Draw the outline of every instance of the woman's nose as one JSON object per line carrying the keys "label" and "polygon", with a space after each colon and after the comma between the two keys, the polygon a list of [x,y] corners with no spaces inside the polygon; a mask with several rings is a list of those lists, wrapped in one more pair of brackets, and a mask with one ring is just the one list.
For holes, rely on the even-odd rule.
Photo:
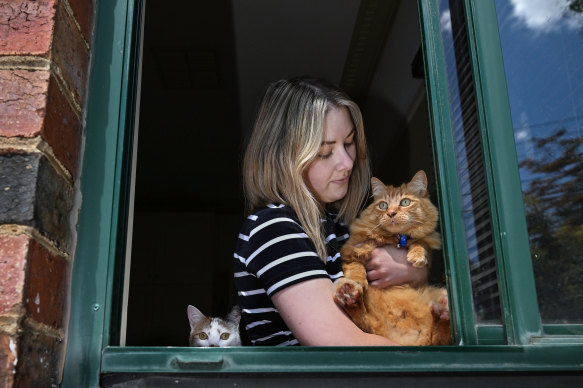
{"label": "woman's nose", "polygon": [[341,152],[338,153],[339,157],[339,161],[338,159],[337,164],[339,170],[348,170],[352,169],[354,161],[353,158],[347,150],[343,148]]}

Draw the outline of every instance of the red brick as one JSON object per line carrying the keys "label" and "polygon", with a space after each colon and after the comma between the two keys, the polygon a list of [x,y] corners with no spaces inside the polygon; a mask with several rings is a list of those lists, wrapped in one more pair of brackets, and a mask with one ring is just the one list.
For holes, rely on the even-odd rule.
{"label": "red brick", "polygon": [[75,177],[78,171],[79,151],[81,145],[82,125],[78,117],[74,112],[69,103],[60,90],[55,79],[51,77],[48,89],[47,103],[46,108],[46,115],[42,132],[42,136],[52,148],[55,155],[59,160],[69,171]]}
{"label": "red brick", "polygon": [[14,349],[15,345],[14,341],[11,344],[11,338],[5,333],[0,332],[0,387],[9,388],[13,386],[14,382],[15,356],[14,352],[17,351]]}
{"label": "red brick", "polygon": [[79,150],[81,142],[82,126],[80,120],[73,110],[69,102],[62,93],[54,77],[47,71],[9,70],[0,70],[0,89],[5,93],[0,102],[0,135],[10,137],[16,136],[31,137],[41,135],[46,142],[50,144],[56,156],[72,175],[76,174],[79,161]]}
{"label": "red brick", "polygon": [[53,42],[52,58],[62,72],[63,77],[70,88],[77,102],[82,106],[84,105],[86,91],[89,61],[89,54],[87,48],[80,32],[69,15],[61,4],[57,10]]}
{"label": "red brick", "polygon": [[[35,1],[37,2],[19,0],[13,1],[0,0],[0,55],[41,55],[51,59],[57,64],[66,82],[79,105],[83,106],[86,94],[85,90],[88,76],[89,54],[83,36],[61,1],[55,9],[56,0]],[[90,16],[82,13],[92,12],[92,7],[88,6],[88,10],[76,5],[80,19],[89,19],[81,22],[86,26],[90,26]],[[4,91],[4,85],[0,85]]]}
{"label": "red brick", "polygon": [[0,0],[0,54],[5,55],[21,55],[25,54],[38,55],[47,55],[50,51],[54,24],[55,6],[56,0],[41,0],[37,1],[21,0]]}
{"label": "red brick", "polygon": [[14,385],[18,387],[54,387],[59,386],[59,361],[63,356],[63,342],[61,338],[56,338],[45,333],[35,331],[33,328],[25,327],[20,336],[17,352],[18,356],[16,371],[15,381]]}
{"label": "red brick", "polygon": [[75,192],[73,186],[43,154],[36,152],[21,154],[10,153],[4,154],[0,151],[0,162],[3,176],[0,194],[0,224],[16,224],[29,226],[35,228],[39,233],[53,241],[56,247],[67,253],[70,253],[74,229],[70,222],[71,212],[73,208]]}
{"label": "red brick", "polygon": [[14,136],[33,137],[40,134],[45,114],[46,99],[50,73],[46,71],[12,70],[0,70],[0,89],[3,93],[0,97],[0,135],[5,136]]}
{"label": "red brick", "polygon": [[39,322],[57,329],[62,327],[68,277],[68,266],[66,261],[63,257],[52,254],[40,244],[36,241],[32,240],[29,246],[29,267],[25,290],[26,296],[25,303],[27,316]]}
{"label": "red brick", "polygon": [[75,18],[80,27],[85,40],[89,43],[91,43],[92,20],[93,10],[95,6],[94,0],[69,0],[69,3],[72,10]]}
{"label": "red brick", "polygon": [[0,235],[0,272],[3,276],[0,276],[0,314],[4,314],[22,302],[23,298],[23,291],[25,280],[25,273],[27,262],[28,249],[30,238],[23,235],[16,236],[6,235]]}

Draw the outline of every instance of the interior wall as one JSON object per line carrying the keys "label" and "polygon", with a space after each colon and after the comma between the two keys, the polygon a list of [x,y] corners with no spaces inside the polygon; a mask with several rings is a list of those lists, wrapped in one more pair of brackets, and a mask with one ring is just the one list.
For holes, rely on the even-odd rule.
{"label": "interior wall", "polygon": [[[410,127],[413,118],[419,115],[418,108],[425,91],[425,82],[421,77],[413,74],[420,70],[415,68],[415,60],[421,45],[418,10],[416,1],[402,1],[397,12],[394,22],[381,52],[376,71],[371,83],[369,93],[361,107],[363,113],[367,138],[374,175],[387,184],[398,185],[409,180],[421,163],[411,166],[411,153],[417,158],[417,145],[411,142],[417,136],[411,136]],[[423,123],[426,117],[415,124],[426,130],[429,122]]]}
{"label": "interior wall", "polygon": [[135,212],[134,242],[132,249],[132,259],[130,293],[133,297],[128,309],[128,329],[126,341],[126,345],[187,346],[190,329],[186,313],[188,304],[192,304],[208,315],[225,315],[235,302],[232,275],[232,256],[241,221],[237,214],[223,214],[210,212]]}
{"label": "interior wall", "polygon": [[139,121],[133,239],[127,313],[126,345],[149,346],[188,346],[189,329],[186,310],[190,303],[208,315],[220,315],[229,311],[235,297],[232,282],[232,265],[234,246],[243,217],[243,202],[240,187],[241,132],[236,74],[236,58],[231,1],[194,2],[190,0],[177,0],[171,3],[148,2],[145,16],[140,115]]}
{"label": "interior wall", "polygon": [[[425,90],[419,94],[417,102],[414,107],[413,113],[407,126],[407,135],[409,139],[408,159],[409,171],[410,175],[407,180],[411,178],[413,174],[420,170],[424,170],[428,178],[429,191],[434,195],[436,194],[435,175],[435,170],[433,156],[432,138],[429,131],[430,129],[428,105]],[[433,198],[436,204],[436,198]]]}

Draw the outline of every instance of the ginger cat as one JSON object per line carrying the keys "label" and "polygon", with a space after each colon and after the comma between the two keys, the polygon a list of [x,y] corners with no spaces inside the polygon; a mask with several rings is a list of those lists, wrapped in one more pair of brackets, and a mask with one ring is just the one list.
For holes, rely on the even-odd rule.
{"label": "ginger cat", "polygon": [[407,259],[413,266],[422,267],[429,264],[432,249],[441,249],[441,236],[436,230],[438,218],[438,209],[429,201],[427,189],[427,178],[424,171],[418,171],[410,182],[397,187],[385,186],[379,179],[372,177],[371,182],[374,200],[350,226],[350,237],[341,250],[344,276],[335,282],[336,289],[334,299],[363,331],[383,336],[403,345],[443,345],[451,343],[451,333],[447,293],[445,289],[431,286],[416,287],[412,285],[395,286],[383,289],[368,286],[366,275],[365,264],[374,248],[385,245],[395,245],[399,247],[408,247]]}

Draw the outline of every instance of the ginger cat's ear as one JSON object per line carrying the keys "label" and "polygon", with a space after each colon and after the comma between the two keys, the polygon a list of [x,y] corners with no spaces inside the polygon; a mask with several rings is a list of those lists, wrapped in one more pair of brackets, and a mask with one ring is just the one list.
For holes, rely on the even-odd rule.
{"label": "ginger cat's ear", "polygon": [[373,196],[376,197],[381,195],[386,191],[386,187],[383,183],[382,181],[375,177],[371,177],[371,185]]}
{"label": "ginger cat's ear", "polygon": [[422,169],[416,173],[412,179],[408,184],[408,188],[412,190],[413,192],[421,197],[424,197],[428,195],[427,186],[427,177],[424,171]]}

